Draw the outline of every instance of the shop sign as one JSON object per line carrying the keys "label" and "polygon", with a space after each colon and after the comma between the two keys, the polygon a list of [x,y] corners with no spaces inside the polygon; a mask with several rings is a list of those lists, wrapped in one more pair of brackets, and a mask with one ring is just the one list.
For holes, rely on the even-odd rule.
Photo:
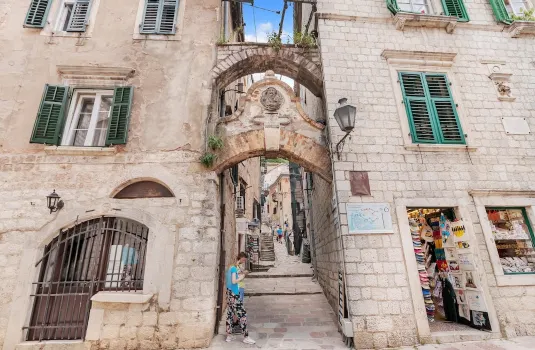
{"label": "shop sign", "polygon": [[350,234],[376,234],[393,233],[393,229],[390,205],[387,203],[347,203],[347,211],[349,231]]}

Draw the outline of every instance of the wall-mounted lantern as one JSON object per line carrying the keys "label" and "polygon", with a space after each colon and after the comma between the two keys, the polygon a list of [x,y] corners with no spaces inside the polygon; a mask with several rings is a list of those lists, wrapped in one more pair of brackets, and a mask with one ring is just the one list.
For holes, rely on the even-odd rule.
{"label": "wall-mounted lantern", "polygon": [[334,116],[341,130],[345,132],[346,134],[338,143],[336,146],[336,152],[339,161],[340,159],[340,153],[343,148],[346,139],[353,130],[355,125],[356,111],[356,107],[353,106],[347,103],[347,98],[343,98],[339,100],[339,107],[334,111]]}
{"label": "wall-mounted lantern", "polygon": [[64,207],[64,202],[59,198],[61,198],[54,190],[51,194],[47,196],[47,206],[49,210],[50,208],[50,213],[56,212],[60,210]]}

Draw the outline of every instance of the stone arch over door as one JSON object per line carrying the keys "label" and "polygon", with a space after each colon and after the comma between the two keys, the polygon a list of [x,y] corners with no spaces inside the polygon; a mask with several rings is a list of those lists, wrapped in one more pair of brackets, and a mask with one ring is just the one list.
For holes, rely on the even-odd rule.
{"label": "stone arch over door", "polygon": [[241,98],[240,108],[232,115],[218,120],[216,131],[222,138],[225,146],[217,153],[217,159],[214,165],[214,170],[218,173],[246,159],[264,155],[268,157],[283,157],[301,165],[308,170],[316,173],[328,182],[332,182],[331,159],[323,133],[325,126],[313,120],[304,112],[299,101],[290,86],[276,78],[273,71],[268,71],[264,79],[252,85],[245,96]]}

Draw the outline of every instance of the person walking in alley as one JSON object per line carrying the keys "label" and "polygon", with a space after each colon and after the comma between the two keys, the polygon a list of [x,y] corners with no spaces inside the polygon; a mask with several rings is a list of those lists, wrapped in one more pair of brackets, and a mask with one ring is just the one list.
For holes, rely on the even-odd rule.
{"label": "person walking in alley", "polygon": [[255,341],[249,337],[247,327],[247,315],[244,307],[243,302],[240,298],[239,284],[245,277],[245,273],[239,274],[237,266],[245,263],[247,257],[244,252],[240,252],[236,260],[235,264],[231,266],[227,272],[226,280],[227,292],[227,306],[226,329],[227,336],[226,341],[229,342],[233,340],[232,331],[235,317],[239,323],[242,332],[244,336],[243,342],[247,344],[255,344]]}
{"label": "person walking in alley", "polygon": [[282,227],[281,229],[280,224],[277,229],[277,241],[281,244],[282,244],[282,240],[283,232]]}

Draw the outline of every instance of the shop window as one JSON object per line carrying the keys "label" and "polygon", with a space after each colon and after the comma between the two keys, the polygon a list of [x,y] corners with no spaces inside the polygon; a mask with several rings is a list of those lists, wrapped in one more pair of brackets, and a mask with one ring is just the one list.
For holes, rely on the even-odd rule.
{"label": "shop window", "polygon": [[68,86],[58,86],[46,85],[30,142],[52,145],[97,147],[117,145],[126,143],[133,92],[133,87],[121,87],[109,90],[76,89],[69,92]]}
{"label": "shop window", "polygon": [[442,0],[442,9],[433,9],[433,1],[429,0],[387,0],[387,7],[393,14],[397,14],[399,12],[407,12],[423,14],[438,15],[443,13],[447,16],[456,16],[458,21],[469,21],[469,17],[464,4],[463,0]]}
{"label": "shop window", "polygon": [[399,72],[399,80],[402,88],[403,100],[409,122],[411,136],[414,143],[440,144],[465,144],[465,139],[450,88],[450,84],[445,74],[413,72]]}
{"label": "shop window", "polygon": [[527,216],[525,208],[486,208],[487,216],[490,223],[495,245],[499,255],[501,265],[505,274],[518,274],[535,273],[535,252],[534,247],[535,237],[531,225]]}

